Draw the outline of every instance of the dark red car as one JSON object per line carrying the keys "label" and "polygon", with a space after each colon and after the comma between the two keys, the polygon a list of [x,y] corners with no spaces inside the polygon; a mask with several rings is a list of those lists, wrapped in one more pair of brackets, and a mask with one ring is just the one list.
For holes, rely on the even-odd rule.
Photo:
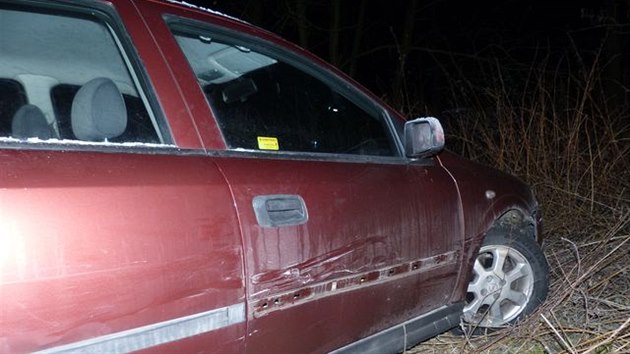
{"label": "dark red car", "polygon": [[154,1],[10,1],[0,0],[0,353],[86,353],[157,352],[168,353],[222,353],[397,352],[460,324],[478,328],[495,328],[514,323],[531,313],[546,298],[548,266],[541,251],[541,215],[530,189],[517,179],[443,151],[444,135],[435,117],[408,121],[336,69],[303,50],[245,22],[183,4]]}

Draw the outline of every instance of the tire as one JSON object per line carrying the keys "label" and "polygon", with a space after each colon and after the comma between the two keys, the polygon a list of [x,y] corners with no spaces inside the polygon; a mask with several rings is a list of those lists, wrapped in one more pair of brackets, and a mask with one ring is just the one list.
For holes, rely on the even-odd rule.
{"label": "tire", "polygon": [[543,252],[533,237],[526,236],[519,232],[512,233],[507,229],[497,228],[489,231],[481,247],[478,255],[474,263],[472,276],[468,288],[463,315],[464,330],[473,334],[483,333],[513,324],[523,319],[537,309],[545,300],[548,292],[549,280],[549,268]]}

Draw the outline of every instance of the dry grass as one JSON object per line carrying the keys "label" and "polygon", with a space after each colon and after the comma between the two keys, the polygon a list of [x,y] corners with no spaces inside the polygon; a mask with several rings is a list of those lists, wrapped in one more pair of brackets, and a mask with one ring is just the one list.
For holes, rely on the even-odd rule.
{"label": "dry grass", "polygon": [[630,253],[630,235],[627,231],[630,224],[630,212],[604,234],[599,241],[577,242],[567,239],[554,239],[546,245],[545,250],[552,269],[551,280],[551,289],[547,301],[541,309],[519,325],[502,330],[486,336],[472,337],[464,337],[447,333],[426,342],[407,352],[410,353],[597,353],[630,352],[630,265],[627,260]]}
{"label": "dry grass", "polygon": [[480,337],[469,338],[446,334],[423,343],[408,353],[426,352],[453,353],[469,352],[500,353],[589,353],[630,352],[630,116],[626,108],[609,105],[599,75],[600,69],[596,63],[569,76],[550,73],[543,64],[528,71],[525,81],[513,86],[506,84],[506,75],[498,66],[492,69],[492,80],[480,88],[468,83],[455,94],[454,101],[462,110],[443,121],[449,136],[447,146],[461,154],[519,176],[533,187],[545,213],[545,240],[544,250],[551,268],[551,287],[547,302],[539,311],[517,326]]}

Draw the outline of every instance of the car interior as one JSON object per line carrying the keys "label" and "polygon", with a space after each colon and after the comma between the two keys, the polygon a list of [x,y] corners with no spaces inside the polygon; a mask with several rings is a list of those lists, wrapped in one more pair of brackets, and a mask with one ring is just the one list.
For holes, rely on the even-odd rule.
{"label": "car interior", "polygon": [[19,7],[0,8],[0,101],[0,137],[17,139],[62,140],[75,140],[95,142],[125,142],[158,143],[163,142],[157,123],[142,94],[128,62],[111,28],[91,15],[80,16],[54,12],[38,13],[31,9],[23,12]]}

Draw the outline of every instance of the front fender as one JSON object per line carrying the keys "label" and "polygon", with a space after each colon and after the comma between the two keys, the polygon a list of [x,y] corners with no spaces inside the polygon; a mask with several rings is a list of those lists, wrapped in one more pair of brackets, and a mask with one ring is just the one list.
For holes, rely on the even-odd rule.
{"label": "front fender", "polygon": [[515,177],[490,167],[464,159],[446,151],[439,156],[439,161],[452,175],[459,189],[462,203],[465,240],[475,239],[483,236],[494,223],[498,219],[507,212],[511,210],[518,210],[526,217],[530,219],[531,224],[535,226],[535,237],[540,240],[541,233],[538,224],[542,222],[541,212],[530,188],[523,182]]}
{"label": "front fender", "polygon": [[496,225],[508,227],[511,220],[511,213],[518,216],[524,233],[535,237],[541,243],[542,220],[538,205],[530,188],[520,180],[510,175],[497,170],[459,157],[449,152],[444,152],[439,157],[439,161],[452,175],[459,189],[462,204],[464,240],[459,280],[455,288],[451,301],[455,302],[464,300],[474,260],[488,230]]}

